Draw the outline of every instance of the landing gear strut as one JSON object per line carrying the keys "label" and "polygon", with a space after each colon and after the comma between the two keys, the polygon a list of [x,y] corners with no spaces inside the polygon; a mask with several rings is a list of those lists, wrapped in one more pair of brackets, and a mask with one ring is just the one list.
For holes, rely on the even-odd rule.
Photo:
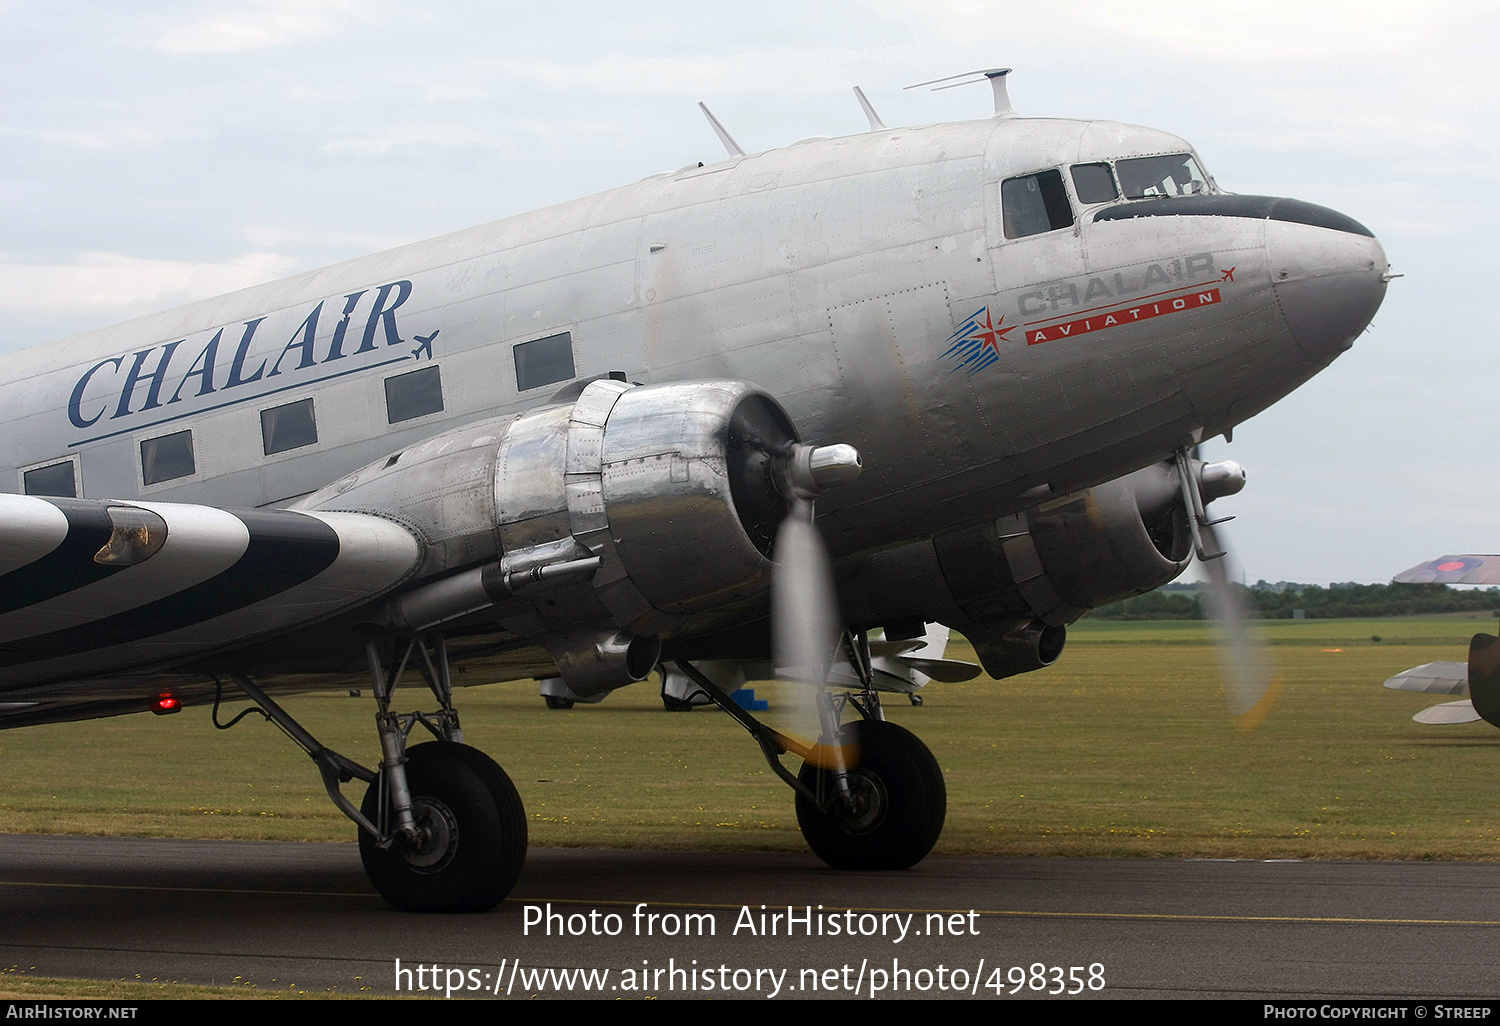
{"label": "landing gear strut", "polygon": [[[378,772],[367,769],[322,745],[257,686],[243,676],[234,678],[239,687],[318,764],[331,800],[358,825],[361,857],[368,877],[383,897],[396,907],[408,911],[441,912],[487,911],[500,902],[516,883],[526,854],[527,828],[523,805],[510,779],[489,756],[462,743],[462,733],[452,702],[446,648],[440,635],[431,644],[420,635],[405,644],[387,677],[373,641],[366,652],[378,707],[376,718],[383,756]],[[391,713],[390,702],[396,686],[414,653],[419,654],[418,668],[442,707],[437,713]],[[341,792],[340,784],[358,778],[370,784],[358,810]],[[409,733],[419,723],[437,738],[434,742],[407,748]]]}

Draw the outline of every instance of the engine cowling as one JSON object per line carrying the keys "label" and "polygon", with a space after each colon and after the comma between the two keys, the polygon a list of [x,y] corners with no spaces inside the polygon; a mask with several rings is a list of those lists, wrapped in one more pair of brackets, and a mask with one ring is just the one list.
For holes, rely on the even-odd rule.
{"label": "engine cowling", "polygon": [[638,387],[611,380],[591,383],[571,406],[536,411],[519,417],[500,444],[495,478],[497,527],[506,574],[526,573],[568,554],[600,557],[601,565],[572,613],[545,604],[535,611],[540,623],[559,628],[605,614],[638,634],[670,633],[686,614],[764,590],[769,580],[771,542],[787,507],[775,481],[776,463],[798,440],[788,418],[772,398],[742,382],[699,382]]}
{"label": "engine cowling", "polygon": [[1191,537],[1170,464],[1160,464],[992,523],[937,537],[934,542],[942,572],[962,610],[977,623],[1022,616],[1054,626],[1069,624],[1089,609],[1156,588],[1180,575],[1191,559]]}
{"label": "engine cowling", "polygon": [[1153,589],[1177,577],[1190,563],[1192,547],[1187,518],[1180,501],[1174,502],[1171,487],[1175,482],[1170,464],[1157,464],[1127,476],[985,526],[933,539],[938,560],[954,598],[970,622],[960,627],[973,644],[986,672],[998,679],[1050,665],[1062,653],[1067,625],[1089,609]]}
{"label": "engine cowling", "polygon": [[428,582],[390,603],[385,626],[415,631],[488,609],[504,628],[548,647],[572,691],[585,696],[641,679],[654,667],[661,637],[672,635],[692,613],[757,594],[769,587],[771,542],[786,511],[787,470],[806,452],[784,410],[769,395],[742,381],[707,381],[638,386],[612,380],[589,381],[573,399],[449,431],[362,469],[303,500],[302,507],[379,513],[409,526],[427,544],[421,574]]}

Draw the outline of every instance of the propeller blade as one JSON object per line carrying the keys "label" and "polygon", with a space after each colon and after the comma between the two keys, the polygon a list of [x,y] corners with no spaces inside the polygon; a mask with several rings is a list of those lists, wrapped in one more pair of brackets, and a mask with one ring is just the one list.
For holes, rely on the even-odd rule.
{"label": "propeller blade", "polygon": [[[1232,584],[1228,554],[1202,561],[1210,582],[1209,611],[1216,626],[1219,655],[1230,710],[1240,730],[1252,730],[1262,722],[1280,695],[1281,683],[1268,650],[1251,628],[1247,608]],[[1229,552],[1213,525],[1200,525],[1205,547],[1212,552]]]}
{"label": "propeller blade", "polygon": [[[820,691],[828,684],[830,668],[842,631],[829,558],[813,519],[813,503],[800,495],[792,499],[787,517],[778,532],[774,550],[777,565],[772,580],[772,645],[776,676],[780,680],[796,682],[786,704],[793,724],[792,747],[809,763],[840,772],[858,763],[857,745],[839,745],[825,722],[819,704]],[[797,734],[818,740],[814,745],[803,742]]]}
{"label": "propeller blade", "polygon": [[788,502],[788,512],[778,532],[773,550],[776,565],[772,578],[772,652],[777,678],[812,686],[795,688],[790,705],[796,725],[820,742],[808,749],[805,758],[816,765],[840,771],[857,763],[857,752],[838,743],[837,713],[825,693],[831,663],[843,632],[828,554],[814,522],[813,498],[824,490],[856,480],[861,468],[859,452],[846,444],[819,446],[797,444],[791,448],[778,469],[778,479]]}
{"label": "propeller blade", "polygon": [[829,560],[813,519],[813,505],[808,499],[796,498],[791,502],[789,512],[778,533],[774,550],[777,564],[772,581],[772,605],[773,655],[778,678],[818,685],[826,684],[829,668],[841,632]]}

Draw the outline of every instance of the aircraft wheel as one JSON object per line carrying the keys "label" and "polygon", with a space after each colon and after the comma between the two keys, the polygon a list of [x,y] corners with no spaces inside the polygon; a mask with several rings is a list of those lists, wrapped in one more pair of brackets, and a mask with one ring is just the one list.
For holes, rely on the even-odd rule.
{"label": "aircraft wheel", "polygon": [[[843,743],[856,742],[860,747],[859,765],[848,773],[852,801],[847,805],[835,804],[822,811],[799,792],[796,798],[796,812],[802,833],[815,854],[835,869],[892,870],[911,868],[929,853],[941,832],[946,812],[946,791],[941,770],[926,744],[904,728],[885,721],[859,721],[843,728]],[[798,778],[820,796],[833,796],[835,784],[831,772],[804,763]]]}
{"label": "aircraft wheel", "polygon": [[[512,783],[500,766],[478,749],[442,740],[409,748],[406,769],[419,835],[417,842],[398,839],[392,847],[383,851],[366,831],[359,831],[360,852],[367,875],[381,895],[400,910],[430,912],[474,912],[490,910],[508,894],[519,876],[527,848],[527,827],[523,804]],[[373,822],[380,822],[380,789],[378,779],[368,790],[360,811]]]}
{"label": "aircraft wheel", "polygon": [[552,695],[544,695],[544,699],[547,708],[553,710],[567,710],[574,707],[574,700]]}

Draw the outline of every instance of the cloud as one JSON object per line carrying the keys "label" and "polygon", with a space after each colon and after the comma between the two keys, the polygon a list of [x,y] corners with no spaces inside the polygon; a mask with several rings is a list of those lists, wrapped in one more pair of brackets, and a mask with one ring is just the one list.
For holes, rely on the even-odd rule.
{"label": "cloud", "polygon": [[79,310],[114,314],[121,318],[225,293],[285,276],[297,269],[288,258],[272,253],[250,253],[226,262],[204,263],[158,260],[112,253],[85,253],[69,264],[35,264],[0,262],[0,309],[9,312],[69,312]]}
{"label": "cloud", "polygon": [[92,129],[65,130],[54,128],[32,128],[7,125],[0,127],[0,135],[8,136],[22,144],[29,140],[39,140],[43,142],[96,150],[128,148],[147,148],[159,146],[163,140],[162,135],[134,125],[116,124],[102,124]]}
{"label": "cloud", "polygon": [[490,149],[501,149],[504,143],[472,127],[437,123],[391,126],[371,135],[330,140],[324,147],[327,152],[353,151],[366,154],[380,154],[396,148],[413,146],[432,147],[447,147],[475,145]]}
{"label": "cloud", "polygon": [[[1490,18],[1481,6],[1462,0],[1248,0],[1198,0],[1189,8],[1163,17],[1151,9],[1110,0],[1071,0],[1049,5],[1020,5],[989,0],[872,0],[865,6],[889,19],[906,23],[926,37],[936,33],[963,44],[998,44],[1014,51],[1018,44],[1056,42],[1076,54],[1088,50],[1133,51],[1217,64],[1280,64],[1316,68],[1349,61],[1371,69],[1378,60],[1405,61],[1416,47],[1424,49],[1440,41],[1460,44],[1475,37],[1476,23]],[[1165,74],[1159,84],[1169,89],[1175,83]]]}
{"label": "cloud", "polygon": [[363,20],[369,16],[369,5],[350,0],[251,0],[236,11],[220,13],[169,26],[157,39],[157,45],[171,54],[189,54],[241,52],[301,43],[340,31],[350,20]]}
{"label": "cloud", "polygon": [[398,125],[389,127],[369,135],[331,140],[323,146],[327,152],[351,151],[371,155],[382,154],[401,147],[458,147],[471,145],[506,153],[535,152],[538,146],[546,150],[565,148],[572,141],[581,138],[598,139],[622,134],[625,129],[621,123],[609,121],[564,120],[560,121],[521,120],[512,123],[508,132],[498,135],[465,126],[440,123]]}
{"label": "cloud", "polygon": [[160,135],[140,128],[128,126],[109,126],[96,131],[77,131],[71,132],[43,130],[33,133],[41,140],[92,149],[108,149],[124,147],[148,147],[158,145],[162,141]]}
{"label": "cloud", "polygon": [[805,95],[811,91],[846,90],[861,70],[880,60],[882,48],[792,47],[742,49],[728,53],[662,57],[631,53],[607,53],[587,62],[571,63],[543,60],[497,60],[474,72],[521,80],[528,85],[559,89],[582,89],[607,94],[704,97],[731,92],[758,95]]}
{"label": "cloud", "polygon": [[359,232],[344,232],[321,230],[311,232],[304,226],[289,227],[282,225],[257,224],[243,227],[242,233],[248,242],[262,250],[296,248],[314,244],[320,247],[334,246],[346,248],[356,253],[385,251],[427,237],[422,235],[412,236],[383,233]]}

